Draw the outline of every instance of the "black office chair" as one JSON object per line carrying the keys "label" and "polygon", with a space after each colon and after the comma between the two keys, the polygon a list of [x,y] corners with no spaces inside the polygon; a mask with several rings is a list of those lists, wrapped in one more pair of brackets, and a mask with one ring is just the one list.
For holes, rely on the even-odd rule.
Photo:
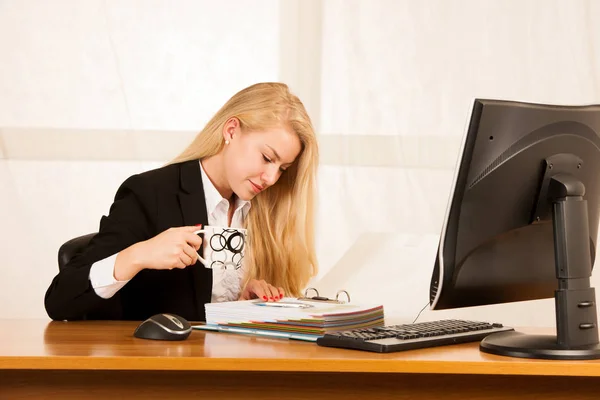
{"label": "black office chair", "polygon": [[91,233],[86,235],[85,235],[74,238],[66,242],[59,248],[58,253],[58,259],[59,271],[61,271],[64,267],[72,258],[74,256],[85,248],[96,234],[97,233]]}

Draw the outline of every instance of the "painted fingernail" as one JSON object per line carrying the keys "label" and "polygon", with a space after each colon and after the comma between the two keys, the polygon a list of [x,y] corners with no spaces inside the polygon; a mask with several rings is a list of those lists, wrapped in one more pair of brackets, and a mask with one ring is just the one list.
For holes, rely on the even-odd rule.
{"label": "painted fingernail", "polygon": [[282,295],[281,293],[279,297],[280,297],[280,299],[284,297],[283,293]]}
{"label": "painted fingernail", "polygon": [[267,296],[263,296],[263,299],[266,300],[267,300]]}
{"label": "painted fingernail", "polygon": [[201,225],[203,224],[197,224],[194,226],[199,227],[203,226]]}

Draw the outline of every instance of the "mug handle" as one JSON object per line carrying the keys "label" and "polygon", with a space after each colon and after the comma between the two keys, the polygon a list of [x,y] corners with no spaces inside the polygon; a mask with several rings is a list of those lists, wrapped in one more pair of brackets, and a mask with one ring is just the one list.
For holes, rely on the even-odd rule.
{"label": "mug handle", "polygon": [[[202,264],[206,266],[206,260],[201,256],[199,252],[197,252],[199,260],[200,260]],[[201,229],[193,232],[194,234],[205,233],[206,231],[205,229]]]}

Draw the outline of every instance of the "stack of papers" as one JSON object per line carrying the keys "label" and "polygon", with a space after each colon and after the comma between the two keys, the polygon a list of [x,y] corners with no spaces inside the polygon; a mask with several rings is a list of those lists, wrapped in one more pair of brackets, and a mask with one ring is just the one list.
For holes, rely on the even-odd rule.
{"label": "stack of papers", "polygon": [[293,298],[285,298],[277,302],[266,302],[254,300],[211,303],[205,305],[206,317],[206,325],[194,325],[195,329],[253,334],[284,338],[314,341],[326,333],[335,331],[380,326],[384,326],[384,314],[382,305],[363,305],[318,301],[300,300]]}

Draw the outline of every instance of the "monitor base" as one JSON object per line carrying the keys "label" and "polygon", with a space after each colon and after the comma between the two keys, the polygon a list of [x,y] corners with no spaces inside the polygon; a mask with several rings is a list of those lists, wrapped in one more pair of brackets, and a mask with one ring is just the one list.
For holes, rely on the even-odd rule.
{"label": "monitor base", "polygon": [[533,335],[511,331],[492,334],[483,339],[479,346],[482,352],[498,355],[514,357],[527,358],[566,360],[579,360],[600,359],[600,344],[583,346],[569,349],[559,346],[555,335]]}

